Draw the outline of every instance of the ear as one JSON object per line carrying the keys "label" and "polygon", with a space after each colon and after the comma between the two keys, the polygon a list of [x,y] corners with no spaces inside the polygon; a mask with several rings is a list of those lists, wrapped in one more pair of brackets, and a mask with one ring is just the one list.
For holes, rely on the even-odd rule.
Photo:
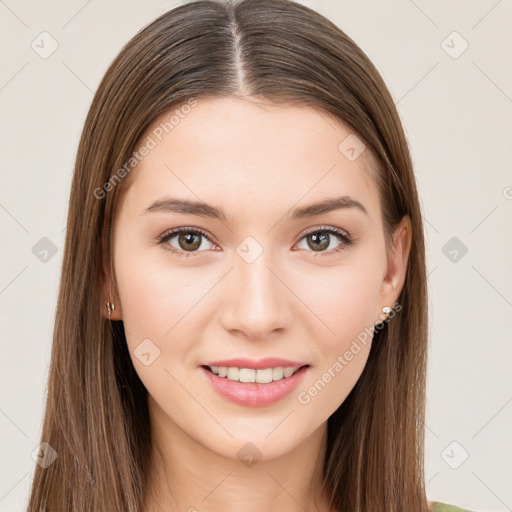
{"label": "ear", "polygon": [[404,284],[407,270],[407,265],[412,239],[411,222],[409,216],[405,215],[398,224],[393,232],[392,245],[388,259],[386,271],[381,286],[381,290],[375,318],[377,318],[376,323],[382,322],[387,317],[382,311],[382,307],[387,306],[392,308],[400,294]]}
{"label": "ear", "polygon": [[[113,320],[122,320],[122,309],[120,299],[117,291],[117,287],[114,276],[114,269],[112,264],[111,266],[108,256],[106,234],[104,234],[102,238],[102,284],[101,288],[102,292],[101,305],[102,312],[105,318]],[[108,300],[113,306],[111,317],[108,316],[106,304]]]}

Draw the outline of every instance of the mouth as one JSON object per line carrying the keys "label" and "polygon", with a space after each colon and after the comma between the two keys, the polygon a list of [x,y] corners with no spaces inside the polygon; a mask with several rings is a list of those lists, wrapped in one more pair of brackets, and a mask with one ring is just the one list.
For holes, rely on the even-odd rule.
{"label": "mouth", "polygon": [[283,366],[263,368],[258,369],[230,366],[201,365],[204,369],[219,377],[232,381],[243,383],[267,384],[273,382],[281,381],[291,377],[301,369],[309,367],[309,364],[298,366]]}
{"label": "mouth", "polygon": [[[277,403],[292,393],[306,377],[309,372],[310,365],[293,362],[297,366],[267,366],[274,364],[282,364],[283,360],[265,361],[254,363],[249,361],[231,360],[231,364],[239,363],[243,366],[220,366],[216,364],[206,364],[199,367],[206,382],[223,398],[240,406],[255,407],[265,407]],[[260,368],[246,368],[252,365]],[[227,361],[217,362],[227,364]]]}

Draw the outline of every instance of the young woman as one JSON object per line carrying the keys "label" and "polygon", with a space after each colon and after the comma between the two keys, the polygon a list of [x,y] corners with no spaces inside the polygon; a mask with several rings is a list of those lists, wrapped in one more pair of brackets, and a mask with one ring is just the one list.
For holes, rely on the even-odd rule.
{"label": "young woman", "polygon": [[124,47],[99,85],[84,126],[74,172],[42,440],[45,446],[33,483],[28,511],[195,511],[442,512],[462,509],[426,500],[423,468],[425,379],[427,347],[427,293],[423,227],[411,157],[397,112],[387,87],[369,59],[345,33],[315,11],[286,0],[243,0],[236,2],[204,0],[176,7],[147,26]]}

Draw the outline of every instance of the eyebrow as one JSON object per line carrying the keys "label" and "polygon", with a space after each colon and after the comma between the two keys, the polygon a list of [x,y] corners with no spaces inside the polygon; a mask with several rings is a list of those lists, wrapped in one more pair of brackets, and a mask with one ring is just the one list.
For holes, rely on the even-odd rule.
{"label": "eyebrow", "polygon": [[[146,214],[152,212],[176,213],[194,215],[216,219],[223,221],[227,221],[226,216],[222,209],[216,207],[203,202],[184,199],[180,199],[164,197],[153,202],[142,214]],[[367,209],[359,202],[349,196],[344,195],[336,198],[327,199],[302,207],[292,210],[291,219],[299,219],[311,217],[336,210],[354,208],[368,215]]]}

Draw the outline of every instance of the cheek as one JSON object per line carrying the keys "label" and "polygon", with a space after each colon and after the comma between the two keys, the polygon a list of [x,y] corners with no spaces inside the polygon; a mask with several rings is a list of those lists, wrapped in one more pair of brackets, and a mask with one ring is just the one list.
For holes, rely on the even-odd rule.
{"label": "cheek", "polygon": [[163,272],[159,274],[156,269],[140,268],[133,266],[125,267],[121,265],[118,273],[119,291],[122,307],[125,329],[131,333],[132,337],[142,336],[152,338],[162,338],[186,313],[187,305],[191,304],[198,291],[196,286],[186,286],[186,283],[180,282],[179,273]]}
{"label": "cheek", "polygon": [[308,307],[305,309],[308,320],[302,323],[306,326],[317,363],[308,381],[300,389],[297,397],[300,404],[310,407],[319,417],[326,418],[338,408],[348,395],[364,370],[371,346],[375,306],[378,300],[380,286],[379,269],[364,264],[362,259],[360,263],[333,268],[328,272],[309,273],[306,277],[296,281],[301,283],[297,293]]}
{"label": "cheek", "polygon": [[350,344],[350,340],[366,328],[373,326],[375,306],[379,297],[380,285],[378,268],[373,269],[362,261],[355,264],[340,265],[329,269],[319,269],[305,273],[299,278],[292,281],[296,283],[294,290],[307,307],[304,313],[312,318],[306,323],[311,330],[310,335],[311,339],[318,339],[328,353],[333,350],[342,350],[345,344]]}
{"label": "cheek", "polygon": [[201,326],[209,316],[212,305],[209,300],[208,291],[213,285],[212,279],[196,279],[192,272],[162,264],[147,256],[133,257],[133,252],[130,257],[120,256],[116,263],[116,272],[127,344],[134,367],[139,377],[150,394],[162,408],[172,415],[176,407],[180,410],[186,409],[188,397],[178,382],[186,382],[189,370],[194,364],[194,347],[199,343]]}
{"label": "cheek", "polygon": [[[141,341],[149,338],[161,349],[162,353],[179,355],[182,360],[189,345],[197,340],[197,332],[214,307],[208,293],[218,280],[218,276],[212,274],[211,270],[185,268],[166,259],[157,248],[126,251],[126,245],[119,241],[115,263],[118,288],[122,306],[123,321],[129,348],[131,353]],[[180,340],[178,344],[172,340]]]}

